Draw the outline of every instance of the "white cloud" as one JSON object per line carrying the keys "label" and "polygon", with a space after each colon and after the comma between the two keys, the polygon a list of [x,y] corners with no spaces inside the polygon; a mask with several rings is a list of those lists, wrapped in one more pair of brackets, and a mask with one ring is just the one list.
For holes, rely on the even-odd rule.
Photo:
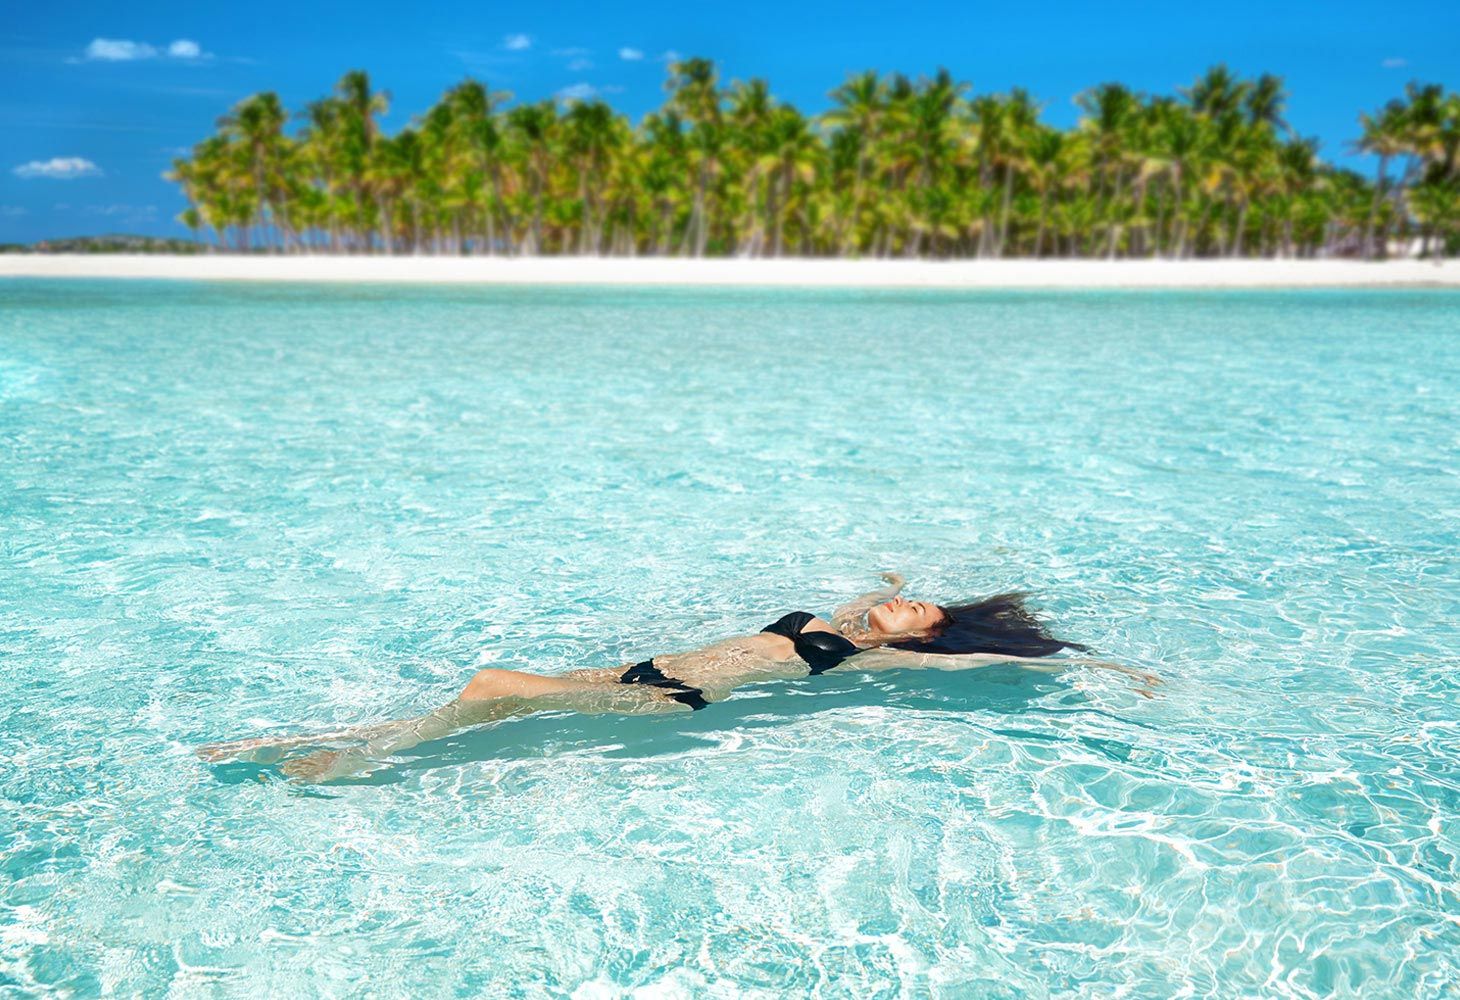
{"label": "white cloud", "polygon": [[103,173],[95,163],[80,157],[56,157],[46,161],[31,161],[15,167],[12,172],[17,176],[24,179],[44,178],[57,179],[70,179],[92,176],[99,176]]}
{"label": "white cloud", "polygon": [[678,62],[682,60],[682,56],[675,50],[670,49],[665,51],[659,56],[659,60],[667,63]]}
{"label": "white cloud", "polygon": [[627,61],[638,61],[644,59],[644,54],[642,50],[630,47],[623,47],[618,50],[618,54],[621,59]]}
{"label": "white cloud", "polygon": [[157,211],[156,205],[107,204],[109,205],[87,205],[81,211],[88,215],[112,217],[123,216],[131,218],[143,218],[155,215]]}
{"label": "white cloud", "polygon": [[561,100],[567,101],[572,100],[587,100],[596,96],[598,91],[592,84],[581,82],[563,88],[558,91],[556,96]]}
{"label": "white cloud", "polygon": [[153,46],[135,41],[99,38],[95,38],[88,46],[85,54],[87,59],[105,61],[129,61],[152,58],[157,55],[157,51]]}
{"label": "white cloud", "polygon": [[198,61],[212,58],[212,54],[203,51],[199,43],[190,39],[176,39],[163,50],[148,43],[130,40],[95,38],[88,45],[82,59],[67,60],[72,62],[85,61],[121,62],[147,60],[162,57],[186,61]]}
{"label": "white cloud", "polygon": [[529,49],[532,44],[532,39],[527,34],[519,33],[506,35],[502,43],[504,48],[513,51],[521,51]]}
{"label": "white cloud", "polygon": [[570,71],[576,72],[590,69],[594,66],[591,60],[584,58],[577,58],[572,60],[567,64],[566,68]]}
{"label": "white cloud", "polygon": [[1392,57],[1383,59],[1380,65],[1386,69],[1397,69],[1406,67],[1408,63],[1407,59],[1400,57]]}

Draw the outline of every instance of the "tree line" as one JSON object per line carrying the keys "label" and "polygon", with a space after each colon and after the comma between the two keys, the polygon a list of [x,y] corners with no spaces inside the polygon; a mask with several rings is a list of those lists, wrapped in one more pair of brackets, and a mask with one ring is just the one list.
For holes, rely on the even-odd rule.
{"label": "tree line", "polygon": [[1375,113],[1361,115],[1355,149],[1378,157],[1375,179],[1320,161],[1317,140],[1297,135],[1285,120],[1284,82],[1271,74],[1244,79],[1218,64],[1174,95],[1145,95],[1118,83],[1101,83],[1078,96],[1078,124],[1062,130],[1040,122],[1040,107],[1026,91],[979,95],[944,71],[920,80],[865,71],[831,91],[832,107],[815,118],[774,97],[763,79],[723,84],[713,61],[695,58],[670,64],[665,103],[636,125],[600,99],[509,104],[510,96],[467,78],[394,136],[379,128],[389,100],[361,70],[345,73],[332,92],[292,118],[275,92],[258,93],[238,103],[166,176],[180,185],[189,205],[179,218],[198,236],[208,230],[220,250],[378,254],[516,254],[933,257],[1087,257],[1386,256],[1393,246],[1417,240],[1425,254],[1460,250],[1460,94],[1417,83]]}

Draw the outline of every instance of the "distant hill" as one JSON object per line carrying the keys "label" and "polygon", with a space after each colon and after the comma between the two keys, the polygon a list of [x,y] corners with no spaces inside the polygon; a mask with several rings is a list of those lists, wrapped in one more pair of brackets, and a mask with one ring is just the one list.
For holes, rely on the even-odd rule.
{"label": "distant hill", "polygon": [[31,244],[0,244],[0,253],[152,253],[193,254],[202,252],[206,249],[205,245],[188,239],[168,238],[129,234],[106,234],[94,236],[82,236],[38,241]]}

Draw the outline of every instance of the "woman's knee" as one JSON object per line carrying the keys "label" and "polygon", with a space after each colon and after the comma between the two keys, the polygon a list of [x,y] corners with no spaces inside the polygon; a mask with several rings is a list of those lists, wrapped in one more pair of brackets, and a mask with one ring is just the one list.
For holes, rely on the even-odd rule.
{"label": "woman's knee", "polygon": [[478,671],[460,694],[463,699],[471,700],[503,697],[518,693],[523,675],[511,670],[489,668]]}

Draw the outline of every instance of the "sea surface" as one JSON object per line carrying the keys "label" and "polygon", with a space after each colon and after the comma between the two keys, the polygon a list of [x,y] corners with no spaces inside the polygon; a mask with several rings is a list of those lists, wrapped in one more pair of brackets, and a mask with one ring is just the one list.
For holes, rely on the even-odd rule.
{"label": "sea surface", "polygon": [[[7,995],[682,997],[1455,997],[1460,977],[1460,292],[996,293],[412,287],[0,280],[0,993]],[[203,764],[193,750],[208,741],[314,730],[429,712],[485,665],[551,673],[631,662],[756,629],[794,608],[822,612],[872,586],[884,568],[906,573],[909,595],[945,600],[1025,588],[1060,634],[1166,679],[1152,699],[1114,672],[857,673],[750,687],[705,712],[665,717],[538,715],[422,745],[360,781],[300,787],[269,766]]]}

